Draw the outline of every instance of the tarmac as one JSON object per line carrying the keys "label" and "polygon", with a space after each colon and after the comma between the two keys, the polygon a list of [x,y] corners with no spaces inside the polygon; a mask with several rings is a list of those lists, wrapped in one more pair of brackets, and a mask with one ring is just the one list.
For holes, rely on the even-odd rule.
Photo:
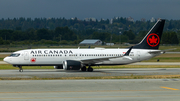
{"label": "tarmac", "polygon": [[96,77],[113,76],[120,76],[143,75],[180,75],[180,68],[135,68],[131,69],[94,69],[94,71],[92,72],[83,72],[79,70],[71,71],[73,70],[65,70],[47,69],[26,69],[22,71],[24,72],[19,72],[19,70],[0,70],[0,78],[35,78],[33,77],[42,78],[53,78],[70,77]]}
{"label": "tarmac", "polygon": [[99,80],[1,80],[0,83],[0,101],[54,101],[179,101],[180,97],[180,79],[123,79],[101,80],[97,79]]}

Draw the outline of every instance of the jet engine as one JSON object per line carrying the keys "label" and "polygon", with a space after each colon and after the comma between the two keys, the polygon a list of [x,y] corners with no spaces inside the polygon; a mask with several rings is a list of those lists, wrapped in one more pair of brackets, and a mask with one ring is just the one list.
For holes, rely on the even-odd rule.
{"label": "jet engine", "polygon": [[79,70],[82,66],[81,67],[81,62],[72,60],[65,60],[67,61],[63,61],[63,69],[68,70]]}
{"label": "jet engine", "polygon": [[54,66],[55,69],[63,69],[63,65],[59,65],[61,66]]}

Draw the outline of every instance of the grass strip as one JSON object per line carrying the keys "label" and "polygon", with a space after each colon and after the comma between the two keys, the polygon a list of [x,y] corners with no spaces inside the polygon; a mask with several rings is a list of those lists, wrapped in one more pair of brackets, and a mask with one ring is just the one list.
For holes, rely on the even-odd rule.
{"label": "grass strip", "polygon": [[75,80],[79,79],[77,80],[86,79],[179,79],[180,77],[180,75],[139,75],[141,76],[137,75],[133,75],[129,76],[112,76],[98,77],[67,77],[53,78],[40,78],[36,77],[30,78],[0,78],[0,80]]}

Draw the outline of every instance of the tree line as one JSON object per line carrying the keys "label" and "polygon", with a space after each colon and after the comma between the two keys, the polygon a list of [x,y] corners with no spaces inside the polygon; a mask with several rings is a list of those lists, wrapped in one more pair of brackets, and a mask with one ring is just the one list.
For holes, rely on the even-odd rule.
{"label": "tree line", "polygon": [[[53,18],[49,19],[43,18],[37,18],[33,19],[29,18],[25,19],[26,18],[3,19],[0,19],[0,44],[77,44],[81,41],[85,39],[99,39],[103,41],[104,42],[110,42],[110,41],[117,44],[122,43],[130,43],[135,44],[139,42],[145,35],[150,28],[155,24],[155,22],[147,21],[137,21],[133,22],[121,17],[122,18],[113,18],[113,24],[112,22],[111,24],[109,19],[104,20],[104,19],[92,21],[91,18],[89,21],[81,20],[80,20],[76,18],[72,19],[58,18]],[[161,42],[161,44],[179,44],[180,34],[180,30],[179,32],[180,26],[180,20],[166,20],[164,31]]]}
{"label": "tree line", "polygon": [[[92,31],[92,34],[82,35],[84,34],[78,34],[82,31],[74,31],[70,29],[67,27],[58,27],[54,30],[46,29],[29,29],[25,31],[19,30],[0,30],[0,43],[1,45],[6,44],[6,45],[11,44],[25,44],[29,45],[42,44],[48,44],[52,45],[57,44],[64,44],[62,45],[69,44],[79,44],[82,40],[87,39],[99,39],[103,41],[104,42],[112,42],[116,44],[123,43],[128,43],[135,44],[141,41],[144,36],[146,35],[147,31],[141,31],[137,34],[133,33],[133,31],[131,30],[125,31],[120,35],[110,33],[106,32],[102,32]],[[179,44],[179,40],[177,34],[177,33],[179,34],[180,32],[166,31],[165,31],[162,36],[161,44]]]}

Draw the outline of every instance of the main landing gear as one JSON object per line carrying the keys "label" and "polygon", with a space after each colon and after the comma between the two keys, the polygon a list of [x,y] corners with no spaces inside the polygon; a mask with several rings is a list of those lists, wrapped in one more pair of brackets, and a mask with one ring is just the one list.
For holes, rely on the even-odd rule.
{"label": "main landing gear", "polygon": [[81,69],[81,71],[85,72],[87,70],[86,66],[83,66]]}
{"label": "main landing gear", "polygon": [[92,72],[93,70],[93,69],[90,65],[87,69],[86,67],[87,66],[83,66],[81,69],[81,71],[85,72],[87,70],[88,72]]}
{"label": "main landing gear", "polygon": [[19,72],[23,72],[22,66],[18,66],[19,68]]}

